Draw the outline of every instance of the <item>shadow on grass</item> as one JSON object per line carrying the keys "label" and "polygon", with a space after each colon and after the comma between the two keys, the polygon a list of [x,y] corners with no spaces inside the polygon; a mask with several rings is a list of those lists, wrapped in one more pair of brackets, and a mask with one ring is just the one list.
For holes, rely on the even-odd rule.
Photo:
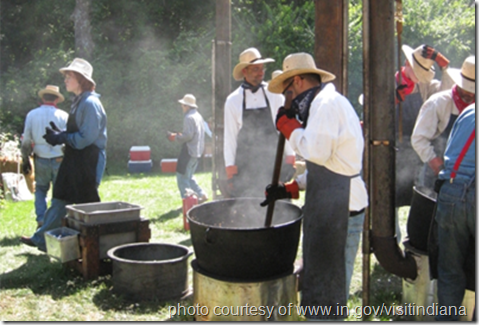
{"label": "shadow on grass", "polygon": [[49,295],[53,299],[60,299],[66,296],[72,295],[82,290],[91,285],[83,280],[75,271],[67,268],[63,268],[62,264],[56,261],[51,261],[51,257],[46,254],[39,255],[27,253],[18,255],[26,257],[27,261],[16,269],[4,273],[0,275],[0,289],[21,289],[19,288],[30,289],[34,294],[41,295]]}
{"label": "shadow on grass", "polygon": [[182,207],[179,207],[179,208],[172,210],[169,211],[157,217],[150,219],[150,223],[162,223],[175,218],[182,215]]}
{"label": "shadow on grass", "polygon": [[23,245],[20,241],[20,238],[18,237],[6,237],[1,240],[0,241],[0,246],[3,247],[9,247]]}
{"label": "shadow on grass", "polygon": [[138,315],[145,314],[158,314],[159,320],[180,321],[192,321],[194,316],[172,316],[168,314],[170,307],[179,305],[189,307],[193,302],[192,294],[182,299],[176,299],[165,301],[163,301],[156,299],[143,300],[139,299],[132,299],[125,295],[116,293],[112,293],[111,289],[106,288],[98,292],[92,299],[93,303],[100,309],[104,311],[125,312]]}
{"label": "shadow on grass", "polygon": [[182,245],[190,247],[192,246],[191,236],[190,238],[180,241],[179,244]]}

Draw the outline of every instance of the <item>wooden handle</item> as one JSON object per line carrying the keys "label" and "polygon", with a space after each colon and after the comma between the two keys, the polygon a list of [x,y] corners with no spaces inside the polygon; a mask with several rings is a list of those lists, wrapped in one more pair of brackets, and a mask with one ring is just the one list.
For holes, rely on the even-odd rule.
{"label": "wooden handle", "polygon": [[[278,140],[276,155],[274,168],[272,180],[272,185],[278,185],[280,175],[283,156],[284,149],[285,139],[284,135],[280,132]],[[275,202],[273,199],[268,205],[265,223],[265,227],[270,227],[272,222],[273,213],[274,209]],[[292,91],[287,91],[285,95],[286,96],[284,108],[286,109],[290,109],[292,101]]]}

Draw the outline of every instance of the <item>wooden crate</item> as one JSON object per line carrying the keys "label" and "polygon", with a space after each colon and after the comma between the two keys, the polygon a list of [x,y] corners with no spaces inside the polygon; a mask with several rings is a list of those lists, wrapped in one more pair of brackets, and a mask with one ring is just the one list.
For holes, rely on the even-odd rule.
{"label": "wooden crate", "polygon": [[131,242],[149,242],[151,236],[151,232],[148,219],[143,219],[91,225],[89,224],[80,223],[76,220],[69,217],[63,218],[63,225],[76,230],[80,232],[79,239],[79,243],[81,251],[81,259],[75,260],[63,264],[67,267],[74,268],[82,274],[85,279],[92,279],[102,275],[111,274],[112,270],[111,261],[100,257],[100,240],[112,235],[123,236],[132,232],[134,233],[134,240]]}

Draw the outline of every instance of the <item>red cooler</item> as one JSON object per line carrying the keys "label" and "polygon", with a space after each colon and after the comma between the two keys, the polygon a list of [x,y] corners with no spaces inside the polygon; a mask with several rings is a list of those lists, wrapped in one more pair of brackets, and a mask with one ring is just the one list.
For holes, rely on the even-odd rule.
{"label": "red cooler", "polygon": [[151,150],[149,146],[132,146],[129,153],[130,155],[130,160],[133,161],[147,161],[151,159]]}

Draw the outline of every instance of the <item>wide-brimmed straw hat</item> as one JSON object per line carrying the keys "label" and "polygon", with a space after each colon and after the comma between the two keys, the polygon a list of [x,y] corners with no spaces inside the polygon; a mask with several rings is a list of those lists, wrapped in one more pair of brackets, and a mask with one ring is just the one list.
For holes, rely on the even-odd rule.
{"label": "wide-brimmed straw hat", "polygon": [[257,49],[252,47],[245,50],[239,55],[239,63],[234,67],[233,71],[233,75],[234,79],[238,81],[243,79],[242,70],[250,65],[268,63],[276,61],[270,58],[262,58],[260,53]]}
{"label": "wide-brimmed straw hat", "polygon": [[66,67],[59,69],[60,72],[64,74],[65,72],[70,71],[74,71],[81,74],[84,77],[89,81],[93,83],[93,85],[96,85],[95,81],[92,78],[93,68],[89,62],[83,59],[79,58],[75,58],[70,64],[68,67]]}
{"label": "wide-brimmed straw hat", "polygon": [[422,45],[413,50],[412,48],[407,45],[403,45],[402,50],[405,55],[415,74],[419,82],[424,83],[428,83],[435,77],[434,61],[430,59],[424,58],[421,54],[423,50],[424,45]]}
{"label": "wide-brimmed straw hat", "polygon": [[196,104],[196,99],[194,95],[190,94],[186,94],[182,99],[178,100],[178,102],[184,105],[196,108],[198,108],[198,106]]}
{"label": "wide-brimmed straw hat", "polygon": [[276,77],[271,80],[268,86],[268,91],[275,93],[281,93],[284,91],[284,87],[283,82],[289,78],[297,75],[308,74],[317,74],[320,76],[323,83],[331,81],[335,79],[335,75],[331,73],[321,69],[317,68],[313,58],[310,54],[306,53],[296,53],[288,55],[284,60],[283,63],[283,72]]}
{"label": "wide-brimmed straw hat", "polygon": [[281,70],[276,70],[272,72],[271,79],[273,79],[279,76],[283,71]]}
{"label": "wide-brimmed straw hat", "polygon": [[60,103],[64,101],[64,97],[59,91],[59,87],[54,85],[48,85],[43,89],[42,89],[38,92],[38,96],[43,99],[43,95],[48,94],[54,95],[58,97],[59,98],[58,103]]}
{"label": "wide-brimmed straw hat", "polygon": [[466,58],[463,64],[461,69],[450,68],[446,69],[450,76],[457,85],[461,88],[468,92],[475,94],[475,56],[471,56]]}

